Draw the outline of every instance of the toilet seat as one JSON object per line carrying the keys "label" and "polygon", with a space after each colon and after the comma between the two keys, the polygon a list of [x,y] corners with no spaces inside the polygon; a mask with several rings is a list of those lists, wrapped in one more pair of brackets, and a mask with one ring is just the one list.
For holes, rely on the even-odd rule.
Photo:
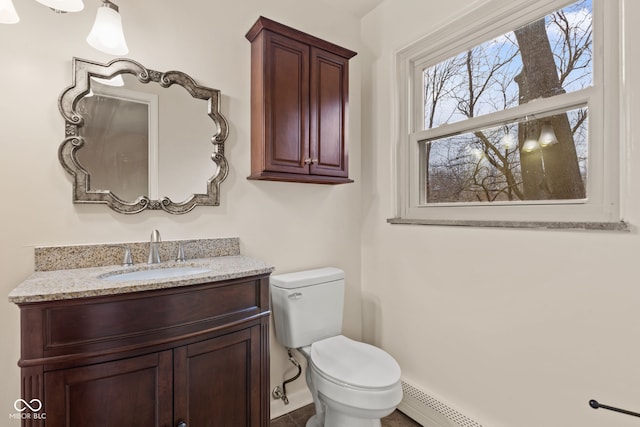
{"label": "toilet seat", "polygon": [[351,412],[356,411],[364,411],[370,415],[380,413],[378,418],[386,415],[399,404],[402,398],[402,388],[400,380],[400,368],[395,359],[379,348],[338,335],[314,343],[310,346],[299,349],[307,358],[309,362],[311,379],[320,398],[326,402],[331,401],[331,406],[335,408],[339,406],[349,407]]}
{"label": "toilet seat", "polygon": [[342,335],[338,335],[311,344],[310,358],[317,371],[325,377],[336,382],[353,388],[368,389],[383,389],[393,386],[399,381],[401,372],[398,363],[386,352],[372,345],[352,340]]}

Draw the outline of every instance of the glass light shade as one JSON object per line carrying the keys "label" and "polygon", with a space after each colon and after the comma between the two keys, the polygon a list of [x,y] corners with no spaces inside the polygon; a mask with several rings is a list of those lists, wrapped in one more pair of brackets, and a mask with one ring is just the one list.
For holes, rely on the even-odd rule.
{"label": "glass light shade", "polygon": [[38,2],[56,11],[67,12],[76,12],[80,11],[84,9],[84,4],[82,0],[35,0]]}
{"label": "glass light shade", "polygon": [[98,83],[109,86],[116,87],[121,87],[125,85],[124,81],[121,75],[116,75],[110,79],[106,79],[95,77],[91,77],[92,80]]}
{"label": "glass light shade", "polygon": [[120,14],[116,10],[104,5],[98,8],[95,22],[87,38],[88,44],[98,50],[111,55],[126,55],[129,51],[124,36]]}
{"label": "glass light shade", "polygon": [[11,0],[0,0],[0,23],[5,24],[13,24],[19,22],[19,17]]}
{"label": "glass light shade", "polygon": [[484,155],[483,151],[482,150],[478,148],[475,148],[471,150],[471,154],[475,160],[480,160]]}
{"label": "glass light shade", "polygon": [[558,141],[552,126],[549,124],[545,124],[541,126],[539,142],[542,147],[545,147],[551,145],[556,144]]}
{"label": "glass light shade", "polygon": [[540,144],[539,144],[538,140],[532,138],[528,138],[524,143],[522,147],[522,151],[527,152],[531,152],[540,148]]}
{"label": "glass light shade", "polygon": [[508,150],[513,148],[516,144],[516,138],[511,134],[506,134],[502,137],[501,141],[504,148]]}

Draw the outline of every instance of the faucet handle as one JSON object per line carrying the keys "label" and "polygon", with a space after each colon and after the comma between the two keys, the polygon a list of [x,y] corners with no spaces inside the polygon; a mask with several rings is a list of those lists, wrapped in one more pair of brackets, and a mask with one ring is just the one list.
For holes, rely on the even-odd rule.
{"label": "faucet handle", "polygon": [[186,260],[185,252],[184,251],[184,246],[182,242],[179,242],[178,247],[177,253],[175,261],[178,262],[185,262]]}
{"label": "faucet handle", "polygon": [[124,251],[123,262],[123,266],[131,266],[134,264],[133,261],[130,247],[128,246],[124,246],[125,252]]}
{"label": "faucet handle", "polygon": [[124,253],[122,263],[123,266],[131,266],[134,264],[133,261],[130,247],[127,245],[108,245],[111,247],[123,248],[124,249]]}

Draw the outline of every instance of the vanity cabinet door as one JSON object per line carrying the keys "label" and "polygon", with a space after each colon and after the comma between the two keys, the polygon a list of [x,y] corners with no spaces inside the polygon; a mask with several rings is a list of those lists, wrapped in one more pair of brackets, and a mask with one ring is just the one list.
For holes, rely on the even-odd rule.
{"label": "vanity cabinet door", "polygon": [[178,348],[174,350],[175,369],[174,373],[175,389],[175,419],[177,423],[184,421],[187,427],[226,426],[247,426],[256,427],[264,425],[261,413],[261,327],[257,325],[243,330]]}
{"label": "vanity cabinet door", "polygon": [[172,351],[163,352],[109,362],[49,372],[45,374],[45,406],[47,427],[107,427],[122,426],[151,427],[173,427]]}

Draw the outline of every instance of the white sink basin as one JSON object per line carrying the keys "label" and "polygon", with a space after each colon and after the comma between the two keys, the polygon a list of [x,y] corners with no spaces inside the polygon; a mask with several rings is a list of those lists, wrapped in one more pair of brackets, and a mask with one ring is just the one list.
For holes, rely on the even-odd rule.
{"label": "white sink basin", "polygon": [[99,277],[103,280],[115,282],[135,281],[146,280],[155,280],[171,278],[175,278],[204,273],[212,271],[210,269],[199,267],[186,266],[182,267],[162,268],[120,273]]}

